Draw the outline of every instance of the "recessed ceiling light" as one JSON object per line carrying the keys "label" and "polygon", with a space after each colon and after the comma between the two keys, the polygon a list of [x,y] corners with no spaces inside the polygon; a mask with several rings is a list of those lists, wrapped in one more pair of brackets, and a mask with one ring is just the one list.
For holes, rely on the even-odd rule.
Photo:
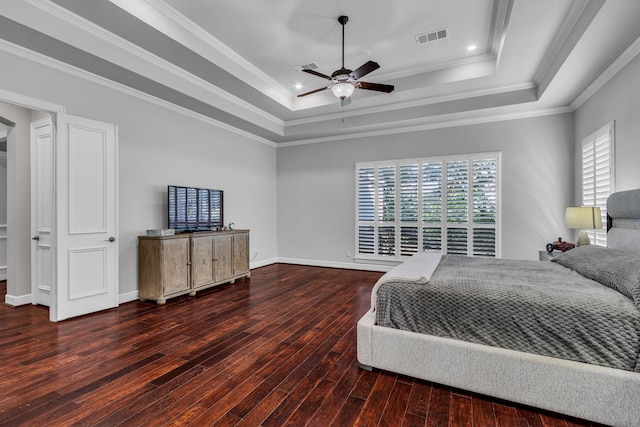
{"label": "recessed ceiling light", "polygon": [[469,45],[467,48],[468,51],[474,51],[477,47],[477,45]]}
{"label": "recessed ceiling light", "polygon": [[300,83],[296,83],[295,85],[295,89],[300,89],[304,86]]}

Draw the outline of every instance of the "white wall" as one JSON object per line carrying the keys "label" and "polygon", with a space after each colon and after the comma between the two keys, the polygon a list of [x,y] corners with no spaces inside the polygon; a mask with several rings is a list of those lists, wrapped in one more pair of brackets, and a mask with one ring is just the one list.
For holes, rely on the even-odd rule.
{"label": "white wall", "polygon": [[640,77],[640,56],[638,56],[628,64],[575,112],[576,159],[576,203],[580,203],[580,168],[581,162],[580,153],[581,141],[587,136],[610,122],[615,120],[615,190],[620,191],[640,188]]}
{"label": "white wall", "polygon": [[502,151],[502,226],[503,258],[538,259],[538,250],[544,250],[546,243],[567,234],[564,224],[564,209],[573,198],[573,114],[563,114],[550,116],[447,128],[417,132],[294,146],[278,149],[278,257],[286,261],[347,267],[354,267],[352,258],[345,257],[348,249],[353,255],[355,248],[355,163],[359,162],[493,151]]}
{"label": "white wall", "polygon": [[[276,150],[273,146],[167,109],[142,99],[34,62],[5,53],[0,71],[0,89],[65,106],[68,113],[119,125],[119,197],[120,295],[125,300],[134,297],[137,290],[137,236],[145,233],[145,229],[166,228],[166,185],[173,184],[223,189],[225,198],[225,222],[235,222],[237,228],[251,229],[251,243],[252,267],[276,260]],[[28,201],[29,163],[17,179],[27,188],[26,194]],[[27,215],[16,219],[22,229],[29,220]]]}

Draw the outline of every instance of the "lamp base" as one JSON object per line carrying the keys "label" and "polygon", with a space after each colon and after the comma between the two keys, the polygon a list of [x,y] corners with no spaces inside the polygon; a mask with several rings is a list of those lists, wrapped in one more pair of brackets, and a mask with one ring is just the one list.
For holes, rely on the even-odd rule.
{"label": "lamp base", "polygon": [[581,230],[578,236],[578,239],[576,243],[576,247],[584,246],[592,244],[590,242],[590,241],[589,237],[586,231],[587,230]]}

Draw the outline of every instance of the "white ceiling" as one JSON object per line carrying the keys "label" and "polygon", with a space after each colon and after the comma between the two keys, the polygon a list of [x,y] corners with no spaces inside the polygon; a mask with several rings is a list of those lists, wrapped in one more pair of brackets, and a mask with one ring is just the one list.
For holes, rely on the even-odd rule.
{"label": "white ceiling", "polygon": [[[88,2],[73,0],[27,0],[0,4],[0,38],[107,78],[274,143],[325,140],[351,134],[409,128],[496,115],[572,110],[591,85],[640,35],[640,2],[633,0],[405,0],[393,2],[386,0],[315,1],[283,0],[267,2],[263,0],[104,0]],[[381,68],[364,77],[364,81],[395,85],[395,91],[389,94],[357,89],[350,105],[343,108],[329,90],[300,98],[296,94],[327,86],[328,81],[296,70],[295,66],[315,62],[321,67],[318,71],[329,75],[341,66],[341,27],[336,18],[342,14],[350,17],[345,29],[345,67],[353,69],[370,60],[380,63]],[[418,46],[416,35],[446,28],[449,37]]]}

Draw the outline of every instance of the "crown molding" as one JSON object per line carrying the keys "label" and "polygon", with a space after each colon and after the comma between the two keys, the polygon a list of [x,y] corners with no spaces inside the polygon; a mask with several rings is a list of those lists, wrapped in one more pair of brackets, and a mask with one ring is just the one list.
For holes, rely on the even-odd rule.
{"label": "crown molding", "polygon": [[[0,89],[0,101],[23,107],[23,108],[39,110],[56,113],[65,113],[66,109],[64,106],[57,104],[34,98],[8,91]],[[0,50],[10,52],[10,50],[5,50],[5,45],[9,43],[0,39]]]}
{"label": "crown molding", "polygon": [[434,65],[419,67],[415,67],[397,71],[385,73],[376,73],[376,79],[380,81],[386,81],[421,75],[444,70],[451,70],[468,65],[495,60],[496,56],[491,53],[484,53]]}
{"label": "crown molding", "polygon": [[456,94],[410,100],[391,104],[376,106],[343,112],[333,113],[320,116],[315,116],[306,118],[289,120],[285,122],[285,126],[289,126],[302,125],[338,119],[361,116],[375,113],[379,113],[428,105],[467,99],[484,96],[488,96],[510,92],[531,89],[536,87],[535,83],[529,82],[522,84],[476,91],[467,92]]}
{"label": "crown molding", "polygon": [[570,8],[566,18],[562,21],[563,25],[558,32],[557,36],[547,51],[535,74],[534,73],[533,81],[539,83],[543,81],[547,77],[553,63],[557,60],[561,50],[567,41],[571,33],[574,29],[590,0],[574,0]]}
{"label": "crown molding", "polygon": [[[97,84],[181,114],[189,117],[272,147],[277,147],[274,142],[198,113],[135,89],[94,74],[44,55],[0,39],[0,51],[20,57],[39,64]],[[20,106],[52,112],[65,112],[65,107],[16,94],[0,89],[0,99]]]}
{"label": "crown molding", "polygon": [[513,6],[513,0],[498,0],[495,4],[493,19],[494,19],[493,26],[490,33],[488,42],[489,50],[496,58],[498,64],[499,62],[504,44]]}
{"label": "crown molding", "polygon": [[580,107],[620,71],[640,54],[640,38],[638,38],[601,74],[571,103],[571,109],[576,110]]}
{"label": "crown molding", "polygon": [[[389,128],[338,135],[327,137],[314,138],[278,143],[276,147],[281,148],[319,143],[333,142],[398,134],[453,127],[530,118],[567,113],[575,111],[569,107],[554,108],[531,110],[509,113],[500,113],[492,114],[486,110],[460,113],[455,113],[438,116],[434,122],[434,118],[427,119],[423,118],[397,122],[395,124],[401,124],[402,127]],[[427,120],[433,120],[429,123],[419,123]],[[474,114],[482,114],[474,117]]]}

